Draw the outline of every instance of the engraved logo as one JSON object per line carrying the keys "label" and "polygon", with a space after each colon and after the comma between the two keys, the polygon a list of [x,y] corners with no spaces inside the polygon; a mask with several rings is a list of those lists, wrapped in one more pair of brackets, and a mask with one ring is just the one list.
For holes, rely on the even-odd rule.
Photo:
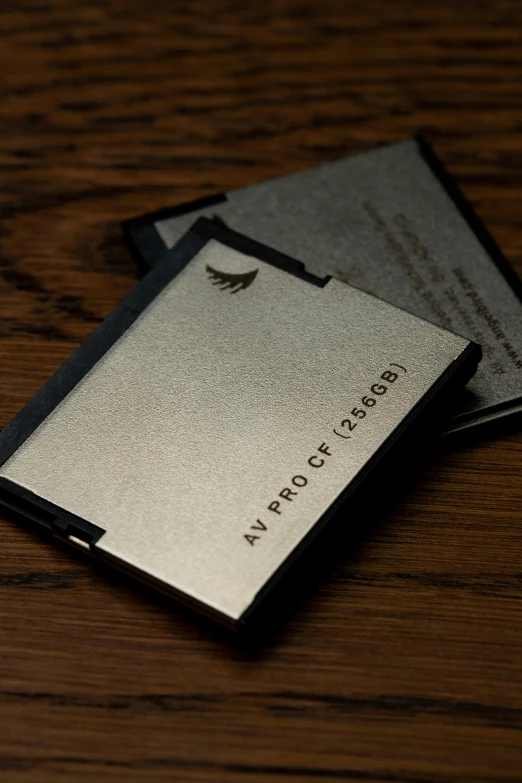
{"label": "engraved logo", "polygon": [[250,272],[237,274],[223,272],[215,269],[207,264],[206,269],[209,279],[222,290],[229,289],[231,293],[235,293],[239,291],[247,288],[252,284],[258,273],[257,269]]}

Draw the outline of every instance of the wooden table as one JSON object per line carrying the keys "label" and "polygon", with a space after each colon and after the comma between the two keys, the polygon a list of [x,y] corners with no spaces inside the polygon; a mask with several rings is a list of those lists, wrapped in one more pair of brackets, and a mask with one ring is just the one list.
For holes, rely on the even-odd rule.
{"label": "wooden table", "polygon": [[[259,650],[245,651],[222,633],[163,599],[81,560],[6,520],[1,519],[0,598],[0,777],[8,783],[52,781],[229,781],[233,783],[346,780],[361,783],[433,783],[522,781],[522,561],[521,498],[522,437],[515,433],[435,450],[432,462],[384,513],[377,530],[355,551],[346,551],[306,594],[287,621]],[[522,6],[518,0],[411,2],[321,0],[177,0],[4,0],[0,8],[1,32],[0,426],[5,424],[134,285],[140,274],[121,240],[120,221],[135,214],[283,174],[424,131],[514,265],[522,270]]]}

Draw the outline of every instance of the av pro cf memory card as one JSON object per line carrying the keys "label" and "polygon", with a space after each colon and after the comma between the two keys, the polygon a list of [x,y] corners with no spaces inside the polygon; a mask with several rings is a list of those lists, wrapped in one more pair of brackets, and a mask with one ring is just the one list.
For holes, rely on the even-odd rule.
{"label": "av pro cf memory card", "polygon": [[70,543],[129,572],[234,627],[243,623],[288,565],[363,483],[371,481],[372,471],[423,415],[471,376],[481,355],[478,345],[333,278],[316,278],[296,261],[202,218],[178,243],[0,434],[0,501]]}

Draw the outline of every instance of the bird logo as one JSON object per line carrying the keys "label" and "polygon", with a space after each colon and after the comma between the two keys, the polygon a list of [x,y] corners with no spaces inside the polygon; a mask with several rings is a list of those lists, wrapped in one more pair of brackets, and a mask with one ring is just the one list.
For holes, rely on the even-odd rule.
{"label": "bird logo", "polygon": [[207,265],[206,270],[207,274],[213,285],[217,286],[222,290],[229,290],[231,294],[247,288],[252,284],[258,273],[258,269],[245,273],[236,274],[223,272]]}

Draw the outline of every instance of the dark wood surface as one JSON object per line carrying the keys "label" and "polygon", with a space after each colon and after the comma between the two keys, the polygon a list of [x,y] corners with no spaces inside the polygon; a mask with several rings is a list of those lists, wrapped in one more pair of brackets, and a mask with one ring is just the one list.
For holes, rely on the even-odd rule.
{"label": "dark wood surface", "polygon": [[[522,570],[521,493],[522,437],[514,433],[436,450],[422,474],[389,504],[376,531],[354,550],[344,552],[263,646],[251,652],[172,604],[76,558],[8,521],[0,518],[0,777],[7,782],[106,780],[111,781],[356,781],[360,783],[493,783],[522,780]],[[119,221],[133,215],[369,149],[423,130],[515,267],[522,268],[522,6],[518,1],[458,2],[259,0],[4,0],[0,7],[0,244],[0,426],[4,425],[137,281],[139,273],[122,242]]]}

